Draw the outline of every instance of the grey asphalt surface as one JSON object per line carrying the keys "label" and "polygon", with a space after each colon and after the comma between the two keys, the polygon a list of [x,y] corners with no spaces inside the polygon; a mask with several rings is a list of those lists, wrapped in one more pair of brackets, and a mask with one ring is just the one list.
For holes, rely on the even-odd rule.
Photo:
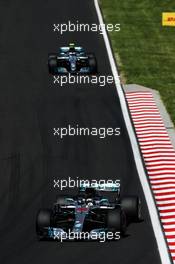
{"label": "grey asphalt surface", "polygon": [[[102,88],[97,85],[67,85],[63,88],[53,84],[53,78],[49,76],[46,63],[48,52],[56,52],[59,47],[73,41],[85,47],[87,51],[95,53],[98,61],[100,74],[111,74],[109,63],[102,35],[94,32],[57,34],[53,32],[52,23],[74,22],[78,21],[82,23],[98,23],[93,1],[82,0],[44,1],[0,0],[0,7],[0,145],[0,263],[8,264],[63,263],[86,263],[91,264],[113,262],[120,264],[135,264],[160,263],[159,255],[142,189],[138,177],[127,131],[123,118],[117,93],[113,84]],[[141,197],[144,222],[130,225],[127,232],[127,236],[119,241],[107,243],[91,242],[85,243],[81,242],[75,243],[38,242],[35,233],[35,218],[38,208],[51,206],[56,194],[60,193],[60,190],[53,188],[53,179],[62,179],[70,177],[75,179],[79,178],[98,179],[121,179],[122,194],[137,194]],[[66,137],[62,140],[53,136],[53,127],[63,127],[69,124],[73,126],[94,127],[121,127],[121,135],[117,137],[108,137],[101,139],[94,137]]]}

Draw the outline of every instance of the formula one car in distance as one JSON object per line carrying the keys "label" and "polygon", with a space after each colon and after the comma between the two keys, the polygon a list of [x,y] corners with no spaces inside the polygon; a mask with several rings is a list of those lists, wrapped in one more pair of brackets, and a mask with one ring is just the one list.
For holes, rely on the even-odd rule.
{"label": "formula one car in distance", "polygon": [[[56,237],[59,239],[65,235],[66,239],[68,231],[79,233],[83,232],[87,232],[89,235],[88,239],[91,239],[91,235],[95,233],[99,234],[102,232],[119,232],[121,236],[125,234],[128,224],[132,222],[136,222],[141,220],[141,205],[139,197],[136,196],[120,197],[120,187],[113,183],[114,184],[105,184],[103,187],[98,185],[95,188],[89,187],[85,184],[81,186],[77,195],[73,197],[63,196],[59,196],[51,209],[40,209],[37,214],[36,221],[36,232],[39,240],[52,239]],[[109,193],[113,196],[111,202],[107,195]],[[105,192],[106,196],[103,196]]]}
{"label": "formula one car in distance", "polygon": [[86,53],[83,47],[75,46],[75,44],[74,43],[70,43],[68,47],[61,47],[58,53],[49,54],[48,57],[48,67],[49,73],[53,75],[64,74],[96,74],[97,72],[97,61],[95,55],[92,53]]}

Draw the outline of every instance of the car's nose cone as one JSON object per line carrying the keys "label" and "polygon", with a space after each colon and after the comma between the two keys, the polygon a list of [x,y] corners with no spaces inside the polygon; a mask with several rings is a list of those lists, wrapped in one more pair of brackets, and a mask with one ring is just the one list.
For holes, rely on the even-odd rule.
{"label": "car's nose cone", "polygon": [[72,62],[71,65],[71,70],[74,71],[76,70],[76,63]]}

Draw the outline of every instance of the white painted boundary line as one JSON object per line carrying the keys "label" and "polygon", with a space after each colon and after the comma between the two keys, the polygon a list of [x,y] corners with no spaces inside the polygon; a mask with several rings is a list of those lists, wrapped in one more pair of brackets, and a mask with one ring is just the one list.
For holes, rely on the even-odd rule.
{"label": "white painted boundary line", "polygon": [[[130,140],[135,161],[138,173],[143,190],[147,204],[152,224],[159,251],[160,256],[162,264],[172,264],[165,239],[162,231],[160,222],[158,214],[156,207],[150,188],[145,171],[143,165],[136,137],[130,118],[127,105],[122,87],[120,81],[117,68],[115,62],[110,44],[106,30],[103,26],[103,34],[104,40],[112,71],[113,75],[116,79],[116,88],[119,98],[121,106],[122,111]],[[103,19],[99,5],[98,0],[94,0],[94,3],[99,21],[100,24],[104,24]]]}

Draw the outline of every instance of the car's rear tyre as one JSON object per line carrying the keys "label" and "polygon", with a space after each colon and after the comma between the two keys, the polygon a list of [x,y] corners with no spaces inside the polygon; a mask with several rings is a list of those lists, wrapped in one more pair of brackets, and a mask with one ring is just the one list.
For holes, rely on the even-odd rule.
{"label": "car's rear tyre", "polygon": [[66,205],[67,204],[66,197],[62,196],[58,196],[56,200],[56,203],[61,206],[64,205]]}
{"label": "car's rear tyre", "polygon": [[107,216],[107,226],[108,230],[112,231],[113,232],[120,232],[121,236],[122,234],[123,236],[126,231],[126,217],[124,213],[119,206],[118,208],[114,209],[108,211]]}
{"label": "car's rear tyre", "polygon": [[65,195],[61,196],[58,196],[56,199],[56,204],[60,206],[68,205],[72,205],[72,200],[74,200],[70,197],[64,196]]}
{"label": "car's rear tyre", "polygon": [[55,58],[58,56],[58,53],[49,53],[48,55],[48,59]]}
{"label": "car's rear tyre", "polygon": [[48,209],[40,209],[37,214],[36,221],[36,232],[38,236],[39,239],[43,239],[46,235],[45,232],[47,231],[43,228],[47,228],[51,226],[52,224],[52,210]]}
{"label": "car's rear tyre", "polygon": [[53,75],[57,73],[57,59],[56,55],[49,55],[48,61],[48,65],[49,73]]}
{"label": "car's rear tyre", "polygon": [[121,198],[121,206],[125,213],[128,218],[132,221],[136,221],[136,222],[141,220],[141,205],[139,197],[135,196],[130,196],[126,197],[125,196],[122,200]]}
{"label": "car's rear tyre", "polygon": [[88,54],[88,58],[90,71],[91,74],[96,74],[97,72],[97,61],[95,55],[93,53],[89,53],[91,54]]}

